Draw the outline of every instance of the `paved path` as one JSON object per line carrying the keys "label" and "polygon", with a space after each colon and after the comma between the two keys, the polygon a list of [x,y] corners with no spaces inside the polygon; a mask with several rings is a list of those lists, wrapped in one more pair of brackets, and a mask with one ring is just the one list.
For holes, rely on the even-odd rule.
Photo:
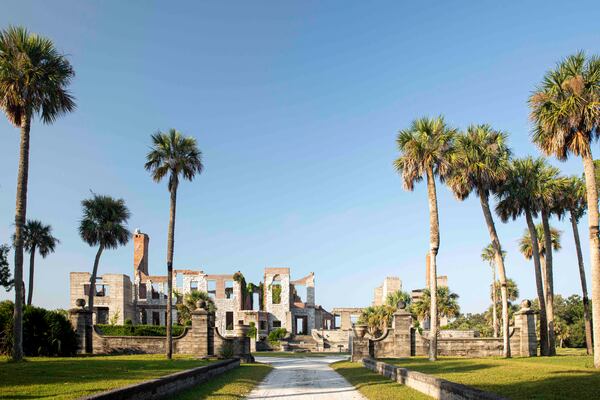
{"label": "paved path", "polygon": [[257,357],[256,361],[270,364],[274,368],[260,385],[253,390],[247,398],[252,399],[279,399],[302,400],[344,399],[353,400],[366,400],[361,394],[339,374],[329,367],[329,364],[346,358],[337,356],[328,356],[326,357],[309,357],[295,358],[273,357]]}

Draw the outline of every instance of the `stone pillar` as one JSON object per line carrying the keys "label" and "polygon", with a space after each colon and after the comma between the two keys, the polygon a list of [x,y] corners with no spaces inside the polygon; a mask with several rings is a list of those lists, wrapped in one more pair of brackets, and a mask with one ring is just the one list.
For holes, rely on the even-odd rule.
{"label": "stone pillar", "polygon": [[78,343],[78,347],[77,354],[93,354],[92,337],[92,314],[89,310],[85,308],[85,299],[77,299],[76,303],[81,308],[74,308],[69,310],[69,318],[74,330],[76,331]]}
{"label": "stone pillar", "polygon": [[397,310],[393,315],[393,322],[394,354],[395,357],[411,357],[411,344],[412,336],[411,332],[412,326],[412,315],[406,311],[404,302],[398,306]]}
{"label": "stone pillar", "polygon": [[251,348],[250,339],[247,335],[248,330],[250,326],[243,325],[243,321],[239,321],[234,330],[235,338],[233,339],[234,343],[234,357],[240,358],[243,362],[254,362],[254,358],[251,354]]}
{"label": "stone pillar", "polygon": [[515,324],[515,335],[520,335],[513,343],[517,344],[517,348],[512,349],[513,355],[516,355],[524,357],[532,357],[537,356],[536,315],[538,313],[530,308],[531,304],[530,300],[524,300],[521,304],[521,309],[514,314]]}
{"label": "stone pillar", "polygon": [[195,356],[202,357],[207,357],[211,355],[209,349],[209,315],[207,311],[202,308],[198,308],[192,312],[192,323],[191,330],[193,341],[192,351]]}

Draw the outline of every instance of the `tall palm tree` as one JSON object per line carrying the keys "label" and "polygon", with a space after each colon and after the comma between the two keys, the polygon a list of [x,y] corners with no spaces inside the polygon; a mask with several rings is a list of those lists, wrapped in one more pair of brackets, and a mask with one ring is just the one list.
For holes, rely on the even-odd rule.
{"label": "tall palm tree", "polygon": [[[495,264],[498,268],[498,272],[501,286],[502,314],[502,332],[508,333],[509,320],[508,297],[506,286],[506,272],[500,243],[489,202],[490,193],[495,193],[508,176],[509,167],[510,151],[506,143],[507,134],[494,129],[488,124],[469,126],[466,133],[458,136],[455,142],[455,150],[452,157],[452,172],[447,182],[454,194],[460,200],[465,200],[472,191],[479,197],[481,206],[494,252]],[[508,334],[503,334],[503,357],[510,357],[510,343]]]}
{"label": "tall palm tree", "polygon": [[544,285],[546,296],[546,307],[548,327],[548,337],[549,355],[552,356],[556,355],[556,345],[554,323],[553,257],[552,250],[553,239],[551,235],[552,231],[549,224],[549,218],[552,213],[559,213],[563,211],[560,208],[560,199],[565,182],[564,178],[558,178],[559,170],[555,167],[546,164],[540,177],[538,191],[541,218],[543,229],[544,248],[549,250],[544,252],[541,259],[543,269]]}
{"label": "tall palm tree", "polygon": [[23,356],[22,336],[23,278],[23,231],[26,219],[28,178],[29,168],[30,127],[33,117],[38,115],[43,123],[51,124],[62,114],[76,109],[74,99],[66,89],[74,75],[74,71],[66,58],[56,50],[51,40],[31,33],[22,27],[10,27],[0,31],[0,107],[5,113],[9,122],[20,129],[20,146],[16,198],[15,225],[15,259],[14,263],[15,297],[13,335],[13,360],[21,360]]}
{"label": "tall palm tree", "polygon": [[[573,176],[567,180],[562,192],[562,198],[561,205],[565,211],[569,213],[575,244],[579,270],[580,280],[582,288],[582,296],[584,311],[584,317],[586,340],[586,348],[587,354],[592,354],[593,349],[590,305],[587,287],[585,270],[581,247],[581,244],[578,229],[578,223],[580,219],[584,214],[586,209],[586,201],[585,197],[586,191],[584,182],[579,177]],[[558,213],[559,218],[563,217],[563,213]]]}
{"label": "tall palm tree", "polygon": [[[553,154],[560,160],[566,160],[569,154],[582,157],[585,177],[590,241],[590,256],[592,276],[592,304],[600,304],[600,248],[598,194],[595,183],[595,171],[591,145],[600,135],[599,125],[600,117],[600,58],[594,56],[587,58],[584,52],[579,52],[561,61],[554,69],[547,72],[542,81],[530,98],[531,118],[534,123],[532,138],[538,147],[547,155]],[[600,368],[600,307],[593,307],[594,362],[595,368]]]}
{"label": "tall palm tree", "polygon": [[[496,251],[491,243],[482,250],[481,258],[489,263],[492,271],[492,288],[496,288],[496,267],[495,263],[496,257]],[[496,290],[492,290],[492,296],[493,328],[493,337],[498,337],[499,325],[498,327],[497,308],[497,303],[498,303]],[[504,260],[505,258],[506,252],[502,250],[501,255]],[[500,285],[501,289],[502,287],[506,288],[506,285]]]}
{"label": "tall palm tree", "polygon": [[526,158],[513,160],[507,180],[500,188],[497,193],[498,201],[496,212],[504,222],[512,218],[514,220],[524,214],[532,240],[532,259],[533,257],[537,292],[540,305],[540,347],[542,355],[548,355],[548,331],[545,296],[541,267],[540,263],[539,242],[533,219],[539,212],[539,179],[546,164],[544,159],[528,157]]}
{"label": "tall palm tree", "polygon": [[[450,171],[450,160],[454,138],[456,130],[447,126],[442,116],[435,118],[421,118],[413,121],[410,127],[399,132],[397,139],[398,148],[401,154],[394,164],[396,169],[402,176],[405,189],[412,191],[415,183],[420,182],[426,175],[430,220],[430,246],[429,253],[430,269],[429,280],[431,296],[430,307],[430,315],[437,316],[437,271],[436,258],[440,243],[438,209],[435,179],[436,174],[442,182]],[[429,359],[433,361],[437,360],[437,344],[438,322],[436,318],[431,317]]]}
{"label": "tall palm tree", "polygon": [[34,280],[34,264],[36,249],[44,259],[49,254],[54,252],[56,245],[61,242],[52,235],[52,227],[49,225],[44,225],[40,220],[28,220],[23,231],[23,239],[24,249],[30,253],[29,287],[28,290],[27,305],[31,305],[32,303]]}
{"label": "tall palm tree", "polygon": [[176,129],[170,129],[167,134],[159,131],[151,136],[152,147],[147,156],[145,167],[151,174],[154,181],[159,182],[168,174],[168,189],[170,193],[170,211],[167,250],[167,274],[168,287],[166,333],[167,348],[166,352],[167,358],[172,359],[172,303],[174,238],[177,192],[180,176],[187,180],[192,181],[196,174],[200,174],[203,169],[200,150],[198,149],[196,139],[192,137],[186,137]]}
{"label": "tall palm tree", "polygon": [[83,215],[79,228],[79,232],[81,239],[90,246],[98,246],[90,279],[88,298],[89,311],[94,312],[94,297],[96,292],[95,288],[100,257],[105,249],[114,249],[127,244],[131,235],[126,225],[130,215],[130,213],[123,199],[116,199],[112,197],[104,195],[93,194],[92,198],[86,199],[81,202]]}

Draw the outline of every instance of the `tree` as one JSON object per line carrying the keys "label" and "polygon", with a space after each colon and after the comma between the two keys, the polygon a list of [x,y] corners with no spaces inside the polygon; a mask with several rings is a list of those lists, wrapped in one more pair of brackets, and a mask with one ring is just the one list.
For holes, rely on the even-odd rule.
{"label": "tree", "polygon": [[182,296],[174,290],[174,292],[177,298],[177,302],[176,306],[178,313],[179,322],[185,326],[191,320],[191,313],[197,309],[198,302],[201,302],[203,306],[202,308],[210,313],[216,312],[216,306],[212,298],[205,291],[193,290]]}
{"label": "tree", "polygon": [[[488,244],[482,251],[481,258],[489,263],[492,271],[492,288],[496,288],[496,265],[495,267],[496,252],[492,244]],[[493,319],[492,323],[493,329],[493,337],[498,337],[498,333],[499,327],[498,328],[497,307],[497,295],[496,290],[492,289],[491,291],[492,295],[491,295],[493,314],[492,312]],[[507,252],[501,251],[501,255],[504,260]]]}
{"label": "tree", "polygon": [[[438,321],[441,317],[452,318],[457,317],[460,313],[460,308],[457,301],[459,297],[458,294],[451,292],[448,287],[439,287],[437,290],[437,317]],[[423,319],[431,317],[429,304],[431,300],[431,293],[429,289],[425,289],[422,293],[422,297],[412,303],[411,310],[418,318]],[[433,321],[435,318],[429,318]]]}
{"label": "tree", "polygon": [[397,310],[398,303],[403,302],[407,306],[411,304],[412,299],[410,294],[400,290],[389,293],[386,297],[386,305],[390,306]]}
{"label": "tree", "polygon": [[[461,201],[466,199],[472,191],[479,197],[481,206],[494,253],[494,264],[497,268],[501,285],[505,288],[506,282],[506,273],[501,246],[490,207],[489,200],[490,194],[495,193],[508,176],[509,167],[510,151],[506,143],[507,134],[494,129],[488,125],[470,125],[466,133],[458,136],[455,141],[455,150],[452,155],[452,172],[447,181],[455,196]],[[502,332],[508,332],[508,302],[506,290],[501,291],[502,315]],[[503,357],[510,357],[510,343],[508,335],[503,334]]]}
{"label": "tree", "polygon": [[11,277],[11,274],[8,261],[8,254],[11,248],[7,245],[0,245],[0,286],[4,287],[7,292],[11,290],[14,285],[14,281]]}
{"label": "tree", "polygon": [[[587,354],[592,354],[593,349],[590,304],[588,295],[585,270],[578,228],[578,222],[585,212],[586,206],[585,192],[586,194],[585,184],[580,178],[573,176],[568,179],[564,188],[563,187],[561,205],[569,214],[571,224],[573,233],[578,263],[580,280],[582,288],[585,333]],[[597,168],[596,173],[600,172],[600,168]],[[563,216],[562,212],[558,218]]]}
{"label": "tree", "polygon": [[184,137],[182,133],[171,128],[167,134],[159,131],[151,136],[152,147],[147,156],[147,160],[145,164],[145,169],[150,172],[155,183],[161,182],[164,177],[168,175],[168,189],[170,193],[170,210],[167,249],[167,279],[168,285],[167,308],[166,335],[167,346],[166,352],[167,358],[172,359],[172,324],[173,270],[174,239],[177,193],[180,176],[191,182],[196,174],[200,174],[204,168],[201,159],[202,154],[197,147],[196,139],[192,137]]}
{"label": "tree", "polygon": [[367,325],[367,328],[370,334],[376,337],[380,336],[391,323],[396,308],[388,305],[381,305],[377,306],[370,306],[363,309],[357,323]]}
{"label": "tree", "polygon": [[[396,169],[402,176],[405,190],[413,191],[415,183],[420,182],[426,175],[429,208],[430,230],[430,245],[429,254],[430,268],[429,281],[431,294],[430,311],[431,315],[437,315],[437,270],[436,259],[440,243],[438,209],[435,179],[436,175],[442,182],[448,174],[450,169],[450,158],[453,146],[453,140],[457,130],[448,127],[442,116],[435,118],[423,118],[415,120],[408,129],[400,131],[397,138],[397,144],[401,155],[394,163]],[[431,339],[429,351],[429,359],[433,361],[437,360],[437,343],[438,321],[433,317],[431,324]]]}
{"label": "tree", "polygon": [[[15,233],[14,280],[19,283],[23,281],[23,231],[26,219],[28,178],[29,170],[30,128],[33,117],[38,115],[43,123],[51,125],[60,115],[75,110],[74,99],[67,89],[74,75],[74,71],[65,56],[58,52],[50,39],[31,33],[22,27],[10,27],[0,32],[0,107],[5,113],[9,122],[20,129],[20,146],[16,196]],[[15,288],[13,359],[21,360],[23,356],[23,285],[17,284]]]}
{"label": "tree", "polygon": [[[547,155],[552,154],[562,161],[566,160],[570,153],[582,158],[585,176],[590,240],[590,256],[592,276],[592,303],[600,305],[600,249],[598,195],[595,182],[595,171],[591,145],[600,135],[599,125],[600,115],[600,58],[594,56],[587,58],[584,52],[579,52],[559,62],[555,69],[548,71],[539,85],[529,99],[531,115],[534,125],[532,136],[533,142]],[[600,368],[600,307],[593,307],[594,362],[595,368]]]}
{"label": "tree", "polygon": [[100,258],[105,249],[114,249],[127,244],[131,235],[126,225],[130,215],[130,213],[123,199],[116,199],[110,196],[93,194],[92,198],[83,200],[82,205],[83,218],[80,223],[79,230],[80,238],[90,246],[98,246],[90,279],[88,298],[88,304],[90,312],[94,312],[94,298],[96,291],[95,287]]}
{"label": "tree", "polygon": [[542,355],[548,355],[548,331],[545,296],[541,267],[540,263],[539,242],[533,219],[538,213],[540,207],[539,200],[539,179],[546,164],[544,159],[528,157],[523,159],[517,159],[512,161],[508,177],[497,193],[498,202],[495,210],[504,223],[512,218],[514,220],[521,215],[525,216],[530,235],[532,239],[532,259],[533,257],[537,292],[540,303],[540,346]]}
{"label": "tree", "polygon": [[34,281],[34,272],[35,254],[37,250],[44,259],[49,254],[54,252],[56,246],[60,241],[52,235],[52,227],[49,225],[44,225],[40,220],[27,220],[23,232],[23,242],[24,250],[30,253],[29,286],[27,300],[27,306],[32,304]]}

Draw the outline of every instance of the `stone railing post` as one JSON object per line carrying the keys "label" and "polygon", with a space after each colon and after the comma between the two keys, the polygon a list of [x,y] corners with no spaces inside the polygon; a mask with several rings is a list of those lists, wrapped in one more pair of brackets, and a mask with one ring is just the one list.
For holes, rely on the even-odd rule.
{"label": "stone railing post", "polygon": [[393,315],[393,321],[392,328],[393,326],[394,350],[394,357],[411,357],[411,343],[412,337],[411,333],[412,325],[412,316],[405,308],[405,303],[401,302],[398,306],[397,310]]}
{"label": "stone railing post", "polygon": [[77,299],[76,303],[79,308],[74,308],[69,310],[69,319],[74,330],[76,331],[78,343],[78,347],[77,354],[93,354],[92,335],[92,313],[84,307],[86,303],[84,299]]}
{"label": "stone railing post", "polygon": [[536,316],[537,312],[530,308],[531,304],[530,300],[524,300],[521,304],[521,309],[514,314],[515,324],[515,335],[517,334],[520,336],[513,341],[518,347],[513,350],[513,355],[518,355],[524,357],[532,357],[537,356]]}
{"label": "stone railing post", "polygon": [[199,357],[207,357],[210,355],[209,346],[209,313],[200,306],[191,313],[192,321],[191,331],[193,340],[192,353]]}
{"label": "stone railing post", "polygon": [[369,340],[365,336],[367,332],[367,326],[362,324],[356,324],[353,330],[350,331],[350,339],[351,361],[354,362],[361,362],[363,358],[370,357],[369,350]]}
{"label": "stone railing post", "polygon": [[234,357],[239,358],[245,362],[253,362],[254,360],[251,354],[251,350],[250,339],[247,335],[249,328],[249,326],[243,324],[243,321],[238,321],[238,324],[235,326],[234,331],[235,338],[233,339],[234,349]]}

